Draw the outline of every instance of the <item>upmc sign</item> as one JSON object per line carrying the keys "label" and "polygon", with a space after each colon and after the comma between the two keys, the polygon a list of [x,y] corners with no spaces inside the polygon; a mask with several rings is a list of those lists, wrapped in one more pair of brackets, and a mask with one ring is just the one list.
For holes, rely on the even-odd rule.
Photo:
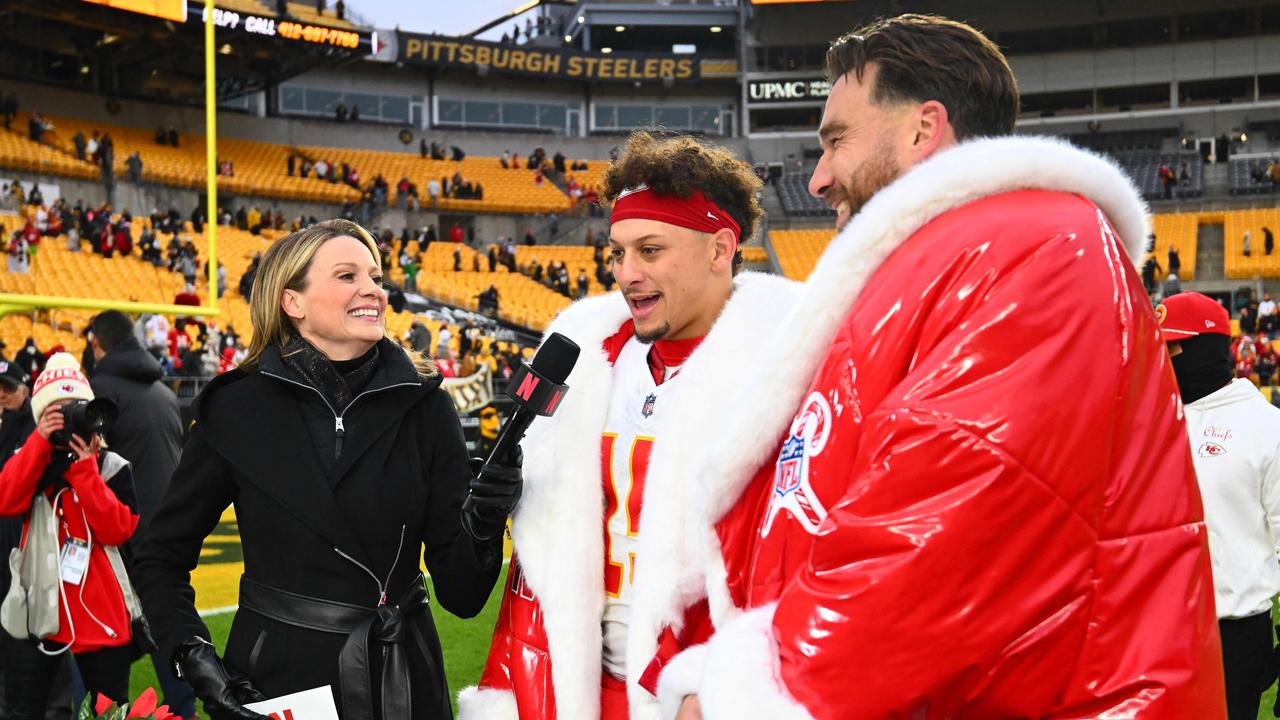
{"label": "upmc sign", "polygon": [[750,81],[748,85],[749,101],[753,103],[780,103],[801,101],[824,100],[830,92],[830,81],[823,79],[784,79],[780,80],[766,80]]}

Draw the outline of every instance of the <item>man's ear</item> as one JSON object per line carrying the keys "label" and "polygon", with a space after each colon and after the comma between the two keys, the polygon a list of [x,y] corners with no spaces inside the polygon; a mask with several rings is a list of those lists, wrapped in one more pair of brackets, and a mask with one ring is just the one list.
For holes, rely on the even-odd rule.
{"label": "man's ear", "polygon": [[921,104],[914,112],[914,140],[910,150],[913,162],[919,162],[925,160],[935,152],[955,142],[954,129],[949,121],[949,116],[946,106],[936,100],[930,100]]}
{"label": "man's ear", "polygon": [[288,317],[294,320],[302,320],[305,316],[305,312],[303,308],[300,295],[295,291],[286,289],[282,294],[281,303],[281,307]]}
{"label": "man's ear", "polygon": [[732,269],[733,261],[738,245],[733,231],[727,228],[722,228],[713,234],[711,239],[712,247],[712,269],[717,272],[721,272],[727,269]]}

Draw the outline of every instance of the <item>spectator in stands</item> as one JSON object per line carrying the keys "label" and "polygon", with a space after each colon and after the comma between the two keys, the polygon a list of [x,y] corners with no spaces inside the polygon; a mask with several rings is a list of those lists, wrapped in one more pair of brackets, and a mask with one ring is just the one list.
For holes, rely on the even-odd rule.
{"label": "spectator in stands", "polygon": [[78,130],[72,138],[73,145],[75,149],[75,153],[78,160],[82,161],[86,161],[87,140],[82,130]]}
{"label": "spectator in stands", "polygon": [[89,160],[95,163],[99,163],[99,157],[98,157],[100,141],[99,138],[99,133],[97,130],[93,130],[91,136],[86,144],[86,152]]}
{"label": "spectator in stands", "polygon": [[450,241],[454,243],[462,243],[464,238],[464,231],[461,225],[455,221],[450,229]]}
{"label": "spectator in stands", "polygon": [[451,343],[452,339],[452,333],[448,325],[441,325],[437,338],[437,345],[435,357],[439,358],[448,359],[452,357]]}
{"label": "spectator in stands", "polygon": [[1280,186],[1280,159],[1273,158],[1267,168],[1266,176],[1272,185],[1273,190]]}
{"label": "spectator in stands", "polygon": [[577,277],[577,297],[580,299],[587,296],[589,288],[589,278],[584,268],[579,268],[579,274]]}
{"label": "spectator in stands", "polygon": [[244,206],[240,206],[235,213],[235,225],[239,230],[246,231],[249,229],[248,214]]}
{"label": "spectator in stands", "polygon": [[524,244],[527,246],[532,246],[536,244],[536,238],[531,228],[527,228],[524,237]]}
{"label": "spectator in stands", "polygon": [[1255,383],[1261,386],[1270,386],[1274,385],[1278,359],[1277,354],[1267,334],[1260,334],[1256,344],[1256,378]]}
{"label": "spectator in stands", "polygon": [[1274,233],[1269,227],[1264,226],[1262,230],[1264,237],[1264,251],[1265,255],[1271,255],[1274,249],[1275,244]]}
{"label": "spectator in stands", "polygon": [[346,122],[348,115],[348,110],[346,105],[343,101],[339,101],[335,108],[335,119],[339,122]]}
{"label": "spectator in stands", "polygon": [[1170,274],[1178,273],[1181,269],[1180,257],[1177,248],[1172,245],[1169,248],[1167,256],[1167,269]]}
{"label": "spectator in stands", "polygon": [[0,114],[3,118],[4,125],[6,130],[10,130],[12,121],[18,110],[18,103],[15,95],[10,92],[0,103]]}
{"label": "spectator in stands", "polygon": [[433,141],[431,144],[431,159],[436,160],[445,160],[445,151],[444,146]]}
{"label": "spectator in stands", "polygon": [[553,165],[556,171],[562,175],[566,172],[565,156],[558,150],[553,157]]}
{"label": "spectator in stands", "polygon": [[421,159],[427,159],[429,155],[429,148],[427,142],[425,138],[421,138],[419,144],[419,151]]}
{"label": "spectator in stands", "polygon": [[1181,292],[1180,280],[1175,272],[1170,272],[1165,280],[1162,294],[1165,299]]}
{"label": "spectator in stands", "polygon": [[228,279],[225,265],[223,263],[219,262],[217,266],[216,276],[218,297],[225,296]]}
{"label": "spectator in stands", "polygon": [[465,153],[459,146],[453,145],[455,146],[451,146],[451,160],[455,162],[461,162],[465,157]]}
{"label": "spectator in stands", "polygon": [[306,178],[311,174],[313,167],[312,163],[307,158],[303,158],[299,168],[299,177]]}
{"label": "spectator in stands", "polygon": [[335,4],[335,15],[338,20],[345,20],[345,10],[346,8],[344,0],[338,0]]}
{"label": "spectator in stands", "polygon": [[460,248],[455,248],[453,252],[453,268],[454,272],[459,272],[462,270],[462,266],[461,253]]}
{"label": "spectator in stands", "polygon": [[126,165],[128,170],[130,181],[137,184],[142,182],[143,162],[139,153],[135,150],[126,161]]}
{"label": "spectator in stands", "polygon": [[43,205],[44,201],[43,195],[38,182],[33,182],[32,187],[27,199],[29,205],[38,206],[36,207]]}
{"label": "spectator in stands", "polygon": [[1158,177],[1163,189],[1164,198],[1169,199],[1173,197],[1173,192],[1177,185],[1178,181],[1176,172],[1166,163],[1162,161],[1158,169]]}
{"label": "spectator in stands", "polygon": [[170,125],[167,132],[168,144],[175,148],[179,146],[179,136],[175,126]]}
{"label": "spectator in stands", "polygon": [[1242,241],[1242,252],[1245,257],[1250,257],[1252,248],[1252,238],[1250,229],[1245,229]]}
{"label": "spectator in stands", "polygon": [[294,176],[296,169],[297,154],[291,152],[288,154],[286,163],[287,169],[287,176],[292,177]]}
{"label": "spectator in stands", "polygon": [[154,138],[157,145],[165,145],[167,142],[167,133],[165,129],[161,124],[156,127]]}
{"label": "spectator in stands", "polygon": [[1251,336],[1255,334],[1257,330],[1257,318],[1250,312],[1250,308],[1247,305],[1240,308],[1239,313],[1239,326],[1242,334]]}
{"label": "spectator in stands", "polygon": [[234,168],[233,161],[229,160],[223,160],[218,165],[219,170],[218,173],[221,176],[230,177],[234,176]]}
{"label": "spectator in stands", "polygon": [[1258,306],[1257,310],[1258,316],[1258,332],[1274,333],[1280,324],[1280,318],[1277,314],[1280,310],[1272,299],[1269,293],[1264,293],[1263,300]]}

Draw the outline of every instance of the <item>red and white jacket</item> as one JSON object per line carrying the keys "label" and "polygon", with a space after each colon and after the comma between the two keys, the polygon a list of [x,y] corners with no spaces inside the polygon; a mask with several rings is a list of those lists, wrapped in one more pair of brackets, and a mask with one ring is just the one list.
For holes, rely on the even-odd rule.
{"label": "red and white jacket", "polygon": [[[601,439],[612,389],[613,369],[604,343],[631,319],[619,292],[579,301],[563,312],[548,330],[571,337],[584,350],[567,382],[571,389],[554,417],[535,421],[523,442],[525,491],[512,520],[513,557],[490,652],[479,686],[464,689],[459,696],[460,720],[522,719],[552,720],[557,717],[590,719],[599,717],[602,663],[603,566],[604,562]],[[689,635],[705,628],[703,561],[688,550],[702,545],[686,533],[696,526],[691,515],[698,478],[695,461],[727,418],[721,410],[732,396],[759,392],[768,379],[755,376],[748,358],[768,342],[798,293],[798,284],[778,277],[747,272],[734,279],[735,289],[709,334],[681,367],[680,387],[663,398],[665,420],[651,450],[643,501],[627,646],[628,694],[632,719],[657,719],[656,679],[663,662],[689,643]]]}
{"label": "red and white jacket", "polygon": [[881,718],[1225,718],[1223,679],[1205,526],[1179,396],[1154,315],[1135,270],[1147,237],[1146,209],[1128,179],[1111,162],[1059,142],[1029,137],[962,142],[910,170],[875,196],[827,248],[793,312],[759,358],[771,375],[771,392],[738,398],[702,463],[701,530],[706,543],[713,639],[676,657],[661,675],[659,694],[668,718],[685,695],[697,693],[705,720]]}
{"label": "red and white jacket", "polygon": [[[61,547],[69,537],[91,541],[88,566],[80,585],[62,582],[59,631],[44,641],[51,648],[69,644],[73,654],[126,645],[131,641],[131,620],[125,598],[103,547],[124,545],[137,527],[139,516],[131,506],[134,501],[131,472],[117,455],[116,467],[124,465],[107,483],[100,474],[98,457],[72,462],[63,476],[70,487],[59,494],[47,490],[50,500],[57,499],[55,510],[58,522],[58,542]],[[21,449],[5,462],[0,473],[0,518],[28,515],[40,480],[51,460],[53,447],[39,432],[32,432]],[[25,546],[29,517],[23,527],[23,542]]]}

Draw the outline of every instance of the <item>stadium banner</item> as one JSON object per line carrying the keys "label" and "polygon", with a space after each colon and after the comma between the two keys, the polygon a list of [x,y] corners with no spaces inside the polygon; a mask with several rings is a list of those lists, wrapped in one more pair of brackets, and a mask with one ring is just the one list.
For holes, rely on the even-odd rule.
{"label": "stadium banner", "polygon": [[493,399],[493,391],[489,367],[482,364],[479,371],[465,378],[447,378],[443,380],[442,387],[450,396],[458,413],[463,416],[478,410],[491,403]]}
{"label": "stadium banner", "polygon": [[660,81],[669,78],[675,81],[697,81],[701,75],[701,64],[696,56],[661,53],[615,53],[607,54],[574,49],[519,46],[455,37],[402,32],[398,33],[399,62],[424,66],[468,69],[478,72],[490,71],[534,77],[598,81]]}
{"label": "stadium banner", "polygon": [[748,99],[750,103],[782,103],[808,101],[825,101],[830,91],[830,81],[820,77],[810,78],[790,78],[751,80],[748,83]]}
{"label": "stadium banner", "polygon": [[[281,19],[274,16],[245,13],[215,7],[213,23],[219,29],[281,39],[302,44],[322,46],[354,51],[365,54],[374,54],[378,49],[377,33],[353,27],[348,29],[325,26],[293,19]],[[193,3],[188,10],[188,22],[203,23],[206,10],[202,4]]]}

